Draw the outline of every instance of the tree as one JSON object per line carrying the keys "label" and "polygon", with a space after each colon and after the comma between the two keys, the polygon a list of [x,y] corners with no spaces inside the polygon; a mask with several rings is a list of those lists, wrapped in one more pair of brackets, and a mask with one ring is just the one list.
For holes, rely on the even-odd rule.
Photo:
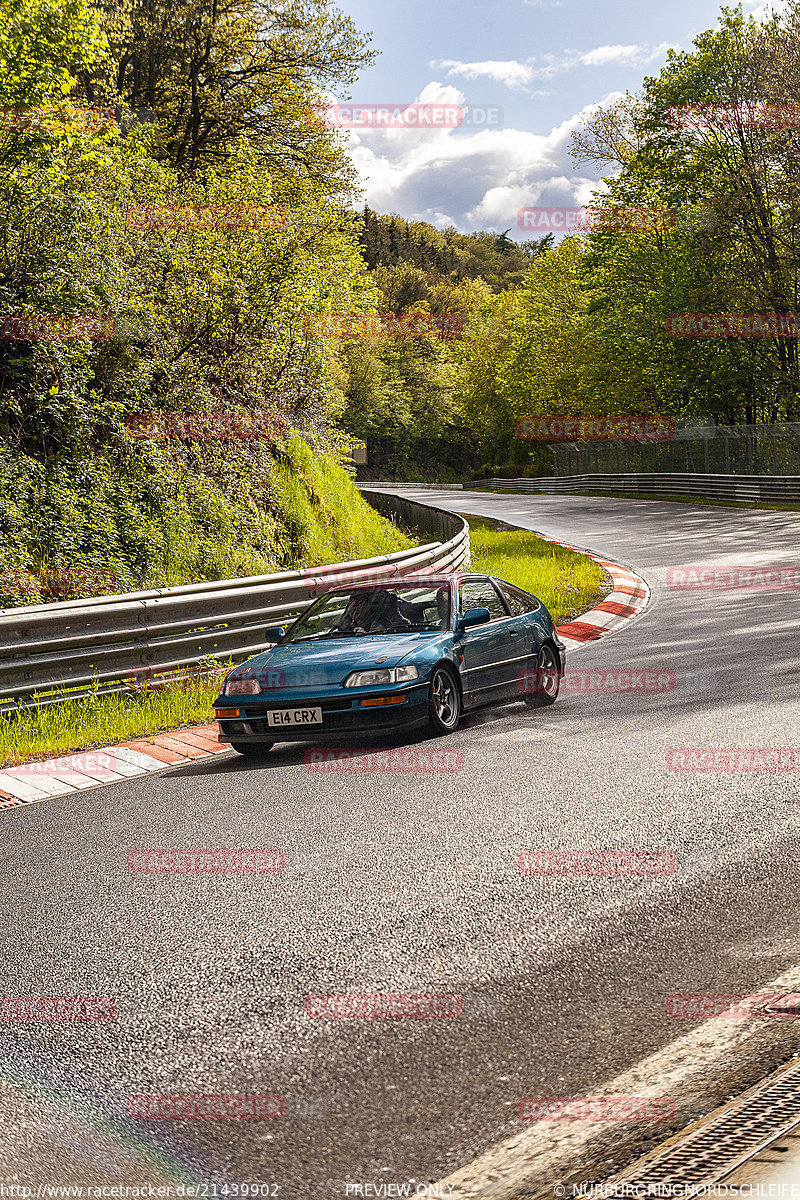
{"label": "tree", "polygon": [[[130,0],[129,20],[119,19],[114,44],[114,76],[109,84],[132,110],[150,110],[159,116],[155,151],[176,167],[194,173],[205,165],[221,163],[233,154],[236,140],[244,136],[267,160],[276,176],[312,177],[325,195],[349,190],[354,178],[333,130],[315,113],[327,89],[345,93],[357,72],[374,57],[351,21],[325,0]],[[102,90],[104,84],[89,76],[84,80],[88,95]],[[125,8],[113,9],[121,19]]]}

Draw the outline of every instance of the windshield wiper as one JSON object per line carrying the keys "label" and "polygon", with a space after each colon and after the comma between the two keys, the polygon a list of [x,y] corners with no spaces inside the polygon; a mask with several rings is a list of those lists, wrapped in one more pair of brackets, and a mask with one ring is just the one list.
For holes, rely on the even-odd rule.
{"label": "windshield wiper", "polygon": [[292,640],[293,643],[311,640],[321,640],[324,638],[339,637],[343,638],[348,637],[360,637],[366,635],[352,631],[329,630],[323,633],[294,638]]}

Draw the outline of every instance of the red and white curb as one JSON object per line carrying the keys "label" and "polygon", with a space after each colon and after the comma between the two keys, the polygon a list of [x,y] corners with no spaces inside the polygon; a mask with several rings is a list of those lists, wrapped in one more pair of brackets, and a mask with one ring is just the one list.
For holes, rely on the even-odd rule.
{"label": "red and white curb", "polygon": [[611,577],[614,585],[612,592],[599,604],[576,619],[557,627],[557,631],[568,650],[573,650],[618,629],[643,611],[650,599],[650,589],[643,579],[627,568],[607,560],[594,553],[556,539],[544,537],[544,539],[581,554],[602,566]]}
{"label": "red and white curb", "polygon": [[34,802],[58,795],[64,795],[131,777],[145,774],[230,752],[230,746],[217,742],[218,725],[211,725],[173,731],[127,742],[120,745],[6,767],[0,770],[0,809]]}
{"label": "red and white curb", "polygon": [[[217,742],[218,725],[212,724],[152,736],[101,749],[6,767],[0,771],[0,809],[28,804],[57,795],[65,795],[135,776],[160,771],[196,760],[231,752],[229,745]],[[628,569],[581,548],[540,534],[543,539],[584,555],[601,565],[613,579],[614,589],[601,603],[575,620],[558,627],[558,633],[568,650],[573,650],[619,628],[643,610],[649,600],[650,590],[643,579]]]}

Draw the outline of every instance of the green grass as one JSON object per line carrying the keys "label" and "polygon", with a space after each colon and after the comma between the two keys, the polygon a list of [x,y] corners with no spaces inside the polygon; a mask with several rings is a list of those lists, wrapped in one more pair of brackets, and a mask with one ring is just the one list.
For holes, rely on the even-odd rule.
{"label": "green grass", "polygon": [[223,670],[213,677],[191,678],[181,685],[162,689],[146,688],[133,692],[98,695],[14,712],[0,718],[0,766],[115,744],[189,726],[210,724],[214,719],[212,703],[218,693]]}
{"label": "green grass", "polygon": [[300,439],[295,439],[291,463],[278,463],[273,467],[271,499],[274,513],[285,531],[282,561],[285,568],[303,568],[353,559],[368,558],[400,551],[413,544],[403,532],[378,513],[364,498],[345,469],[330,458],[322,458]]}
{"label": "green grass", "polygon": [[585,556],[548,542],[532,532],[517,530],[500,522],[467,513],[461,513],[469,522],[473,569],[502,578],[536,595],[547,606],[557,626],[570,620],[589,609],[611,590],[610,578],[603,568]]}
{"label": "green grass", "polygon": [[[146,482],[119,476],[110,492],[111,465],[98,473],[89,459],[85,465],[89,478],[59,479],[51,492],[42,490],[29,460],[9,464],[0,457],[0,495],[4,496],[0,537],[0,608],[221,579],[247,577],[390,553],[411,546],[407,537],[366,502],[348,471],[332,453],[317,452],[302,437],[288,438],[280,455],[252,463],[245,457],[220,465],[221,481],[201,473],[177,472],[162,478],[154,466]],[[147,486],[155,494],[141,498]]]}

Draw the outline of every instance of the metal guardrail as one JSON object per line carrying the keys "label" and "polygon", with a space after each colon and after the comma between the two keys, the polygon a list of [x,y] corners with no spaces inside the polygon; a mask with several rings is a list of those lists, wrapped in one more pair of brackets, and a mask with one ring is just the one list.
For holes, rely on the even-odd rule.
{"label": "metal guardrail", "polygon": [[385,488],[421,489],[444,490],[463,490],[465,485],[462,483],[444,483],[410,482],[383,481],[379,482],[367,481],[359,481],[358,486],[362,489]]}
{"label": "metal guardrail", "polygon": [[462,518],[414,501],[371,491],[364,498],[385,517],[395,517],[430,541],[391,555],[248,578],[213,581],[170,588],[0,610],[0,711],[83,696],[93,692],[127,691],[126,677],[175,671],[212,660],[237,662],[272,645],[264,639],[265,628],[298,616],[327,585],[429,569],[453,571],[469,560],[469,527]]}
{"label": "metal guardrail", "polygon": [[800,503],[800,476],[722,475],[683,473],[598,473],[559,477],[517,478],[491,478],[473,481],[468,487],[480,487],[495,490],[547,493],[598,492],[608,491],[629,494],[696,496],[704,498],[737,502]]}

